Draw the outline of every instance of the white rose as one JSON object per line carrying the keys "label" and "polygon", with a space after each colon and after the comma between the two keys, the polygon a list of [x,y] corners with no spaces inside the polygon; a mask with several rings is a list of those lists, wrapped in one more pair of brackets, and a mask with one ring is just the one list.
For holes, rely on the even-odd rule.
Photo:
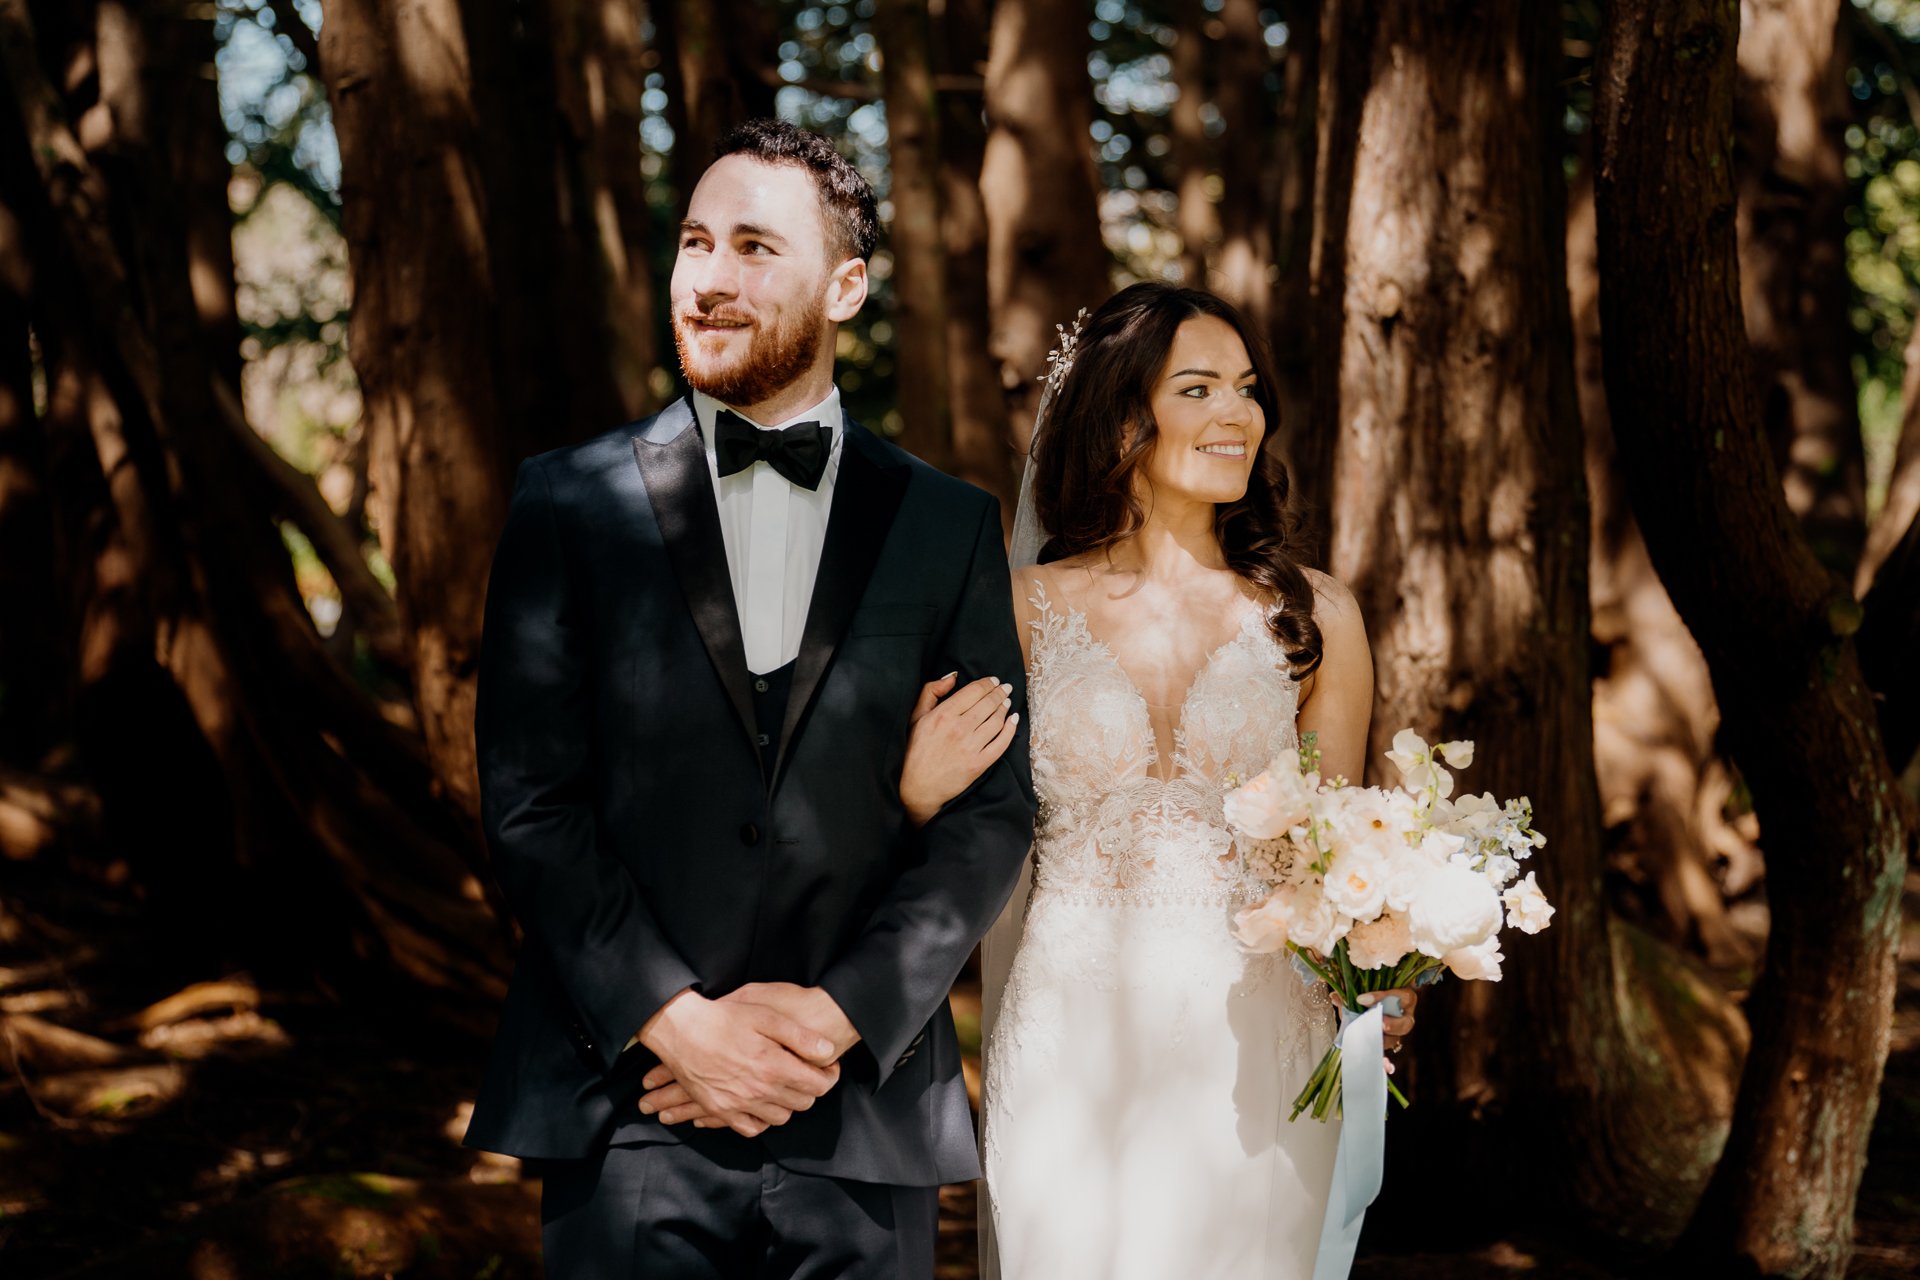
{"label": "white rose", "polygon": [[1396,849],[1405,847],[1409,836],[1417,827],[1417,818],[1410,806],[1396,803],[1394,798],[1376,788],[1343,788],[1331,794],[1342,801],[1333,823],[1348,842],[1373,848],[1383,856],[1391,856]]}
{"label": "white rose", "polygon": [[1259,953],[1272,953],[1283,949],[1292,915],[1292,902],[1297,890],[1292,886],[1284,886],[1257,905],[1240,911],[1235,918],[1235,936],[1248,951]]}
{"label": "white rose", "polygon": [[1274,839],[1309,816],[1309,799],[1318,783],[1317,775],[1302,776],[1299,772],[1297,758],[1286,752],[1263,772],[1228,794],[1224,800],[1225,817],[1233,828],[1259,840]]}
{"label": "white rose", "polygon": [[1328,866],[1324,879],[1326,896],[1338,910],[1358,921],[1372,920],[1385,905],[1390,866],[1386,857],[1366,846],[1352,846],[1336,854]]}
{"label": "white rose", "polygon": [[1507,910],[1507,924],[1529,934],[1536,934],[1548,926],[1555,909],[1547,900],[1537,884],[1535,873],[1529,872],[1525,878],[1514,884],[1501,896]]}
{"label": "white rose", "polygon": [[1419,892],[1422,880],[1440,864],[1420,848],[1407,848],[1399,851],[1389,860],[1389,870],[1386,885],[1385,905],[1390,911],[1405,912]]}
{"label": "white rose", "polygon": [[1308,885],[1297,890],[1292,902],[1292,912],[1287,935],[1298,946],[1310,949],[1324,956],[1331,954],[1336,944],[1352,927],[1352,920],[1335,909],[1319,885]]}
{"label": "white rose", "polygon": [[1429,957],[1440,958],[1455,950],[1480,944],[1499,928],[1501,921],[1501,901],[1493,888],[1481,874],[1466,867],[1450,864],[1435,868],[1421,880],[1408,908],[1410,928],[1417,948]]}
{"label": "white rose", "polygon": [[1478,945],[1452,950],[1444,956],[1443,962],[1454,975],[1463,980],[1500,981],[1502,977],[1501,965],[1504,959],[1497,935],[1488,938]]}
{"label": "white rose", "polygon": [[1357,969],[1372,970],[1396,964],[1413,948],[1411,932],[1405,914],[1388,911],[1376,920],[1355,925],[1346,936],[1349,960]]}

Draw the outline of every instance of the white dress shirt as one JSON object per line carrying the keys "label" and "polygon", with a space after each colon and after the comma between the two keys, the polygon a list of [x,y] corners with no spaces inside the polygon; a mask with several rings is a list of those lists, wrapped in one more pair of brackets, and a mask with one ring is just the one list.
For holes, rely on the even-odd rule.
{"label": "white dress shirt", "polygon": [[[764,425],[696,390],[692,397],[712,479],[748,669],[756,675],[776,670],[797,658],[825,538],[844,435],[839,394],[836,387],[822,402],[777,424]],[[747,470],[722,478],[718,472],[714,425],[719,410],[727,409],[764,430],[779,430],[798,422],[818,421],[832,433],[828,459],[820,484],[811,492],[789,482],[764,461],[756,461]]]}

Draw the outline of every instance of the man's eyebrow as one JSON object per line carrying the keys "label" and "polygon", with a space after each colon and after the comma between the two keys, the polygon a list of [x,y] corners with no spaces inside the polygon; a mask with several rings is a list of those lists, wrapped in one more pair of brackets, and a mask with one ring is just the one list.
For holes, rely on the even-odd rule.
{"label": "man's eyebrow", "polygon": [[732,227],[732,234],[737,237],[742,236],[787,243],[787,238],[772,229],[755,224],[737,223]]}
{"label": "man's eyebrow", "polygon": [[705,223],[692,219],[682,220],[678,228],[682,233],[693,232],[703,232],[709,229]]}

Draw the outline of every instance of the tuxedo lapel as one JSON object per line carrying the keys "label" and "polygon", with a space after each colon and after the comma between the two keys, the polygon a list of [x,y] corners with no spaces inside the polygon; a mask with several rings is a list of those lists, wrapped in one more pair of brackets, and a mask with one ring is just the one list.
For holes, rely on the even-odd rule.
{"label": "tuxedo lapel", "polygon": [[844,440],[824,542],[783,724],[772,785],[791,750],[797,727],[820,683],[866,589],[912,475],[908,464],[891,459],[879,443],[849,417],[844,420]]}
{"label": "tuxedo lapel", "polygon": [[693,620],[715,670],[727,692],[750,743],[757,733],[741,630],[717,508],[702,439],[690,401],[683,398],[661,412],[647,428],[633,438],[633,448],[662,541]]}

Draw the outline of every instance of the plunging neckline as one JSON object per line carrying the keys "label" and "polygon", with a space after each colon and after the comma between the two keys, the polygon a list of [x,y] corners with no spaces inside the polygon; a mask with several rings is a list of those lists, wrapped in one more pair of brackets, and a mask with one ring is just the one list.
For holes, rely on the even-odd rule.
{"label": "plunging neckline", "polygon": [[[1154,704],[1147,699],[1137,682],[1119,661],[1111,646],[1092,631],[1087,615],[1066,601],[1063,596],[1061,605],[1070,617],[1076,619],[1090,646],[1098,651],[1121,677],[1136,700],[1149,714],[1149,721],[1154,710],[1177,710],[1175,721],[1176,729],[1185,729],[1187,708],[1191,703],[1194,691],[1225,653],[1247,639],[1249,623],[1262,615],[1263,609],[1257,604],[1249,606],[1243,614],[1234,635],[1209,652],[1205,660],[1195,671],[1178,704]],[[1044,603],[1047,594],[1045,584],[1036,579]],[[1154,745],[1154,756],[1159,756],[1157,741]]]}

